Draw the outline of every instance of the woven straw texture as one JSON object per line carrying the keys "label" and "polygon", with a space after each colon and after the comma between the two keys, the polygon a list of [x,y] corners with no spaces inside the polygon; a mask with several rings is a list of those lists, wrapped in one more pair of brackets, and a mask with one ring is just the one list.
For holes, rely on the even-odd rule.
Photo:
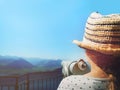
{"label": "woven straw texture", "polygon": [[74,40],[73,42],[77,44],[79,46],[83,48],[93,50],[106,54],[116,55],[120,55],[120,14],[114,14],[106,15],[102,15],[99,13],[93,12],[88,18],[88,19],[86,23],[85,32],[83,39],[83,41]]}

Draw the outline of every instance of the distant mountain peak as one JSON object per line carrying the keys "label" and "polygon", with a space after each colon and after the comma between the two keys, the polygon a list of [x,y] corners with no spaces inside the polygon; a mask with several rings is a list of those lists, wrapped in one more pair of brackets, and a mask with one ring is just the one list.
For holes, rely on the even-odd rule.
{"label": "distant mountain peak", "polygon": [[19,59],[7,65],[7,67],[14,68],[20,68],[20,69],[24,68],[28,68],[28,69],[33,67],[33,65],[24,59],[23,58],[19,58]]}

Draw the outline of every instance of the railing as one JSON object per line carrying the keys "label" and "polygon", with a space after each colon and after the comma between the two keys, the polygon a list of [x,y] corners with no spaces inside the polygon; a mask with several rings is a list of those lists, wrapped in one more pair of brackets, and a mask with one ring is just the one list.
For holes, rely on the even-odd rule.
{"label": "railing", "polygon": [[61,71],[61,69],[58,69],[54,71],[44,72],[39,72],[29,73],[24,75],[18,76],[0,76],[0,90],[57,90],[57,88],[59,84],[63,77]]}

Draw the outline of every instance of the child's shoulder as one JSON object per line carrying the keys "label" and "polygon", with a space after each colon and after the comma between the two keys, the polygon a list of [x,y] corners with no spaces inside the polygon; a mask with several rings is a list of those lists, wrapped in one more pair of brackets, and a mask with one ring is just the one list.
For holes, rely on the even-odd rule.
{"label": "child's shoulder", "polygon": [[[110,83],[109,84],[109,79],[106,78],[102,79],[104,78],[99,78],[87,77],[83,75],[72,75],[70,76],[69,76],[63,79],[60,84],[58,88],[58,90],[71,90],[73,87],[74,89],[73,90],[99,90],[97,89],[102,90],[108,90],[107,87],[108,87]],[[63,89],[60,89],[61,88]]]}

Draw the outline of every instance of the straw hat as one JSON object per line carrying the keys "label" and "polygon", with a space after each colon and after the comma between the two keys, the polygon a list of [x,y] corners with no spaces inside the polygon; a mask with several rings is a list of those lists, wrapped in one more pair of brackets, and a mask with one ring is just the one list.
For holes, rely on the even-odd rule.
{"label": "straw hat", "polygon": [[120,55],[120,14],[114,14],[106,15],[102,15],[99,13],[93,12],[88,18],[85,29],[85,35],[84,33],[83,41],[74,40],[73,43],[77,44],[79,47],[87,49],[92,50],[105,54],[116,55]]}

